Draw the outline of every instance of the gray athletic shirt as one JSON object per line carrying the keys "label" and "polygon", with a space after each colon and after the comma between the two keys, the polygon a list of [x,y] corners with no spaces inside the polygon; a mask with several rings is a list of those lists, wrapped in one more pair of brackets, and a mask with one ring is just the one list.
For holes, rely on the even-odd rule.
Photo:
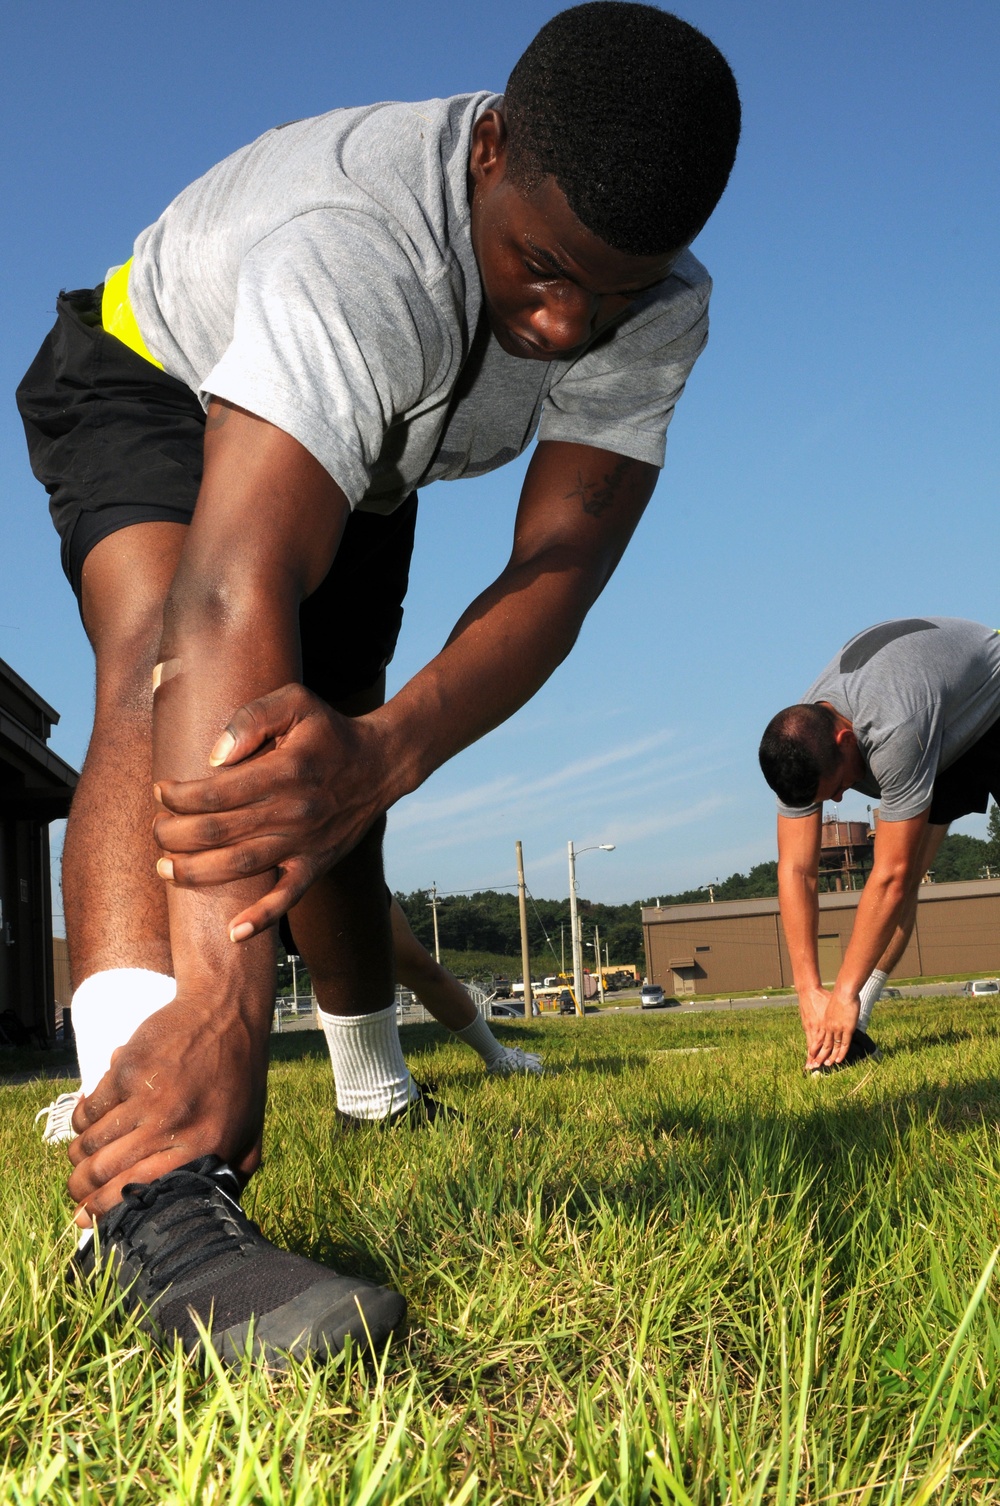
{"label": "gray athletic shirt", "polygon": [[219,164],[182,192],[136,242],[128,290],[139,328],[152,354],[207,403],[209,393],[245,408],[296,437],[338,482],[352,506],[388,513],[419,484],[481,474],[514,459],[534,437],[585,443],[662,467],[672,411],[706,339],[710,279],[697,259],[685,252],[670,279],[636,299],[625,316],[574,360],[539,362],[508,356],[480,323],[481,287],[470,235],[467,172],[473,124],[500,97],[485,92],[414,104],[390,103],[340,110],[273,129]]}
{"label": "gray athletic shirt", "polygon": [[[869,628],[852,639],[805,692],[803,703],[828,702],[851,722],[869,774],[854,787],[880,800],[880,820],[895,821],[916,817],[930,806],[936,775],[950,766],[1000,717],[1000,634],[989,627],[962,619],[932,617],[893,620]],[[817,802],[805,808],[788,807],[778,801],[779,814],[791,817],[805,816],[819,810]]]}

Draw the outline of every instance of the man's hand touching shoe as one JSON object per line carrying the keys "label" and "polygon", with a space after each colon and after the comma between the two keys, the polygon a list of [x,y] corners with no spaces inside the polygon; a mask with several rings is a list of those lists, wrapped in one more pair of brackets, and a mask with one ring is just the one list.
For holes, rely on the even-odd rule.
{"label": "man's hand touching shoe", "polygon": [[807,1040],[806,1072],[813,1072],[816,1068],[838,1066],[847,1055],[858,1020],[860,1002],[856,995],[849,997],[835,989],[829,993],[820,987],[799,996],[800,1013]]}

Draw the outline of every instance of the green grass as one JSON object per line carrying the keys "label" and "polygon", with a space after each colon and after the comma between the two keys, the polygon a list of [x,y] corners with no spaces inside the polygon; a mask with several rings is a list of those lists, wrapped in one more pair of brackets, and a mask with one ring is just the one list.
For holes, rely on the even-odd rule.
{"label": "green grass", "polygon": [[62,1153],[41,1147],[31,1117],[59,1085],[38,1082],[0,1088],[0,1145],[6,1194],[0,1289],[0,1501],[7,1503],[275,1503],[398,1506],[408,1503],[560,1503],[641,1506],[645,1503],[866,1503],[995,1502],[1000,1494],[1000,1326],[992,1255],[1000,1240],[1000,1008],[977,1001],[929,1000],[879,1008],[876,1035],[893,1053],[880,1067],[805,1081],[796,1019],[787,1008],[721,1014],[594,1017],[498,1026],[499,1035],[544,1050],[549,1073],[540,1081],[487,1080],[474,1058],[433,1027],[408,1027],[405,1044],[416,1074],[465,1111],[464,1122],[441,1129],[341,1136],[332,1129],[329,1072],[319,1036],[276,1037],[266,1166],[253,1185],[253,1211],[270,1235],[308,1254],[394,1283],[410,1300],[410,1333],[374,1379],[344,1360],[280,1377],[200,1371],[157,1349],[134,1327],[109,1324],[100,1293],[69,1287],[62,1274],[72,1243],[62,1191]]}

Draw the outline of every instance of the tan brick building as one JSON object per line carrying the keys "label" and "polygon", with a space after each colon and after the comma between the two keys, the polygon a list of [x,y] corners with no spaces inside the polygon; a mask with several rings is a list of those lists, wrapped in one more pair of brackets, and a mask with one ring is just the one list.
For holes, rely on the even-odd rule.
{"label": "tan brick building", "polygon": [[[676,996],[735,992],[792,986],[792,973],[776,897],[643,909],[642,916],[648,977]],[[968,973],[969,977],[1000,974],[1000,879],[922,885],[913,935],[896,972],[905,977]],[[849,940],[862,890],[819,895],[819,958],[823,981],[833,981]]]}

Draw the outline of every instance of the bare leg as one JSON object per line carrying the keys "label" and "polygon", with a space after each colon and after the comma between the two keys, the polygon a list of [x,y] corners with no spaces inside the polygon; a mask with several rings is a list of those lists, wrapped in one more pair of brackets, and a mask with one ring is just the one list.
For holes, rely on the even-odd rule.
{"label": "bare leg", "polygon": [[152,836],[153,816],[151,742],[152,674],[162,629],[162,611],[187,530],[183,524],[157,522],[133,525],[102,540],[89,554],[83,571],[83,616],[98,664],[94,731],[68,823],[63,860],[63,887],[71,973],[74,987],[94,973],[111,968],[138,967],[166,974],[172,973],[164,886],[154,870],[159,851]]}
{"label": "bare leg", "polygon": [[[381,820],[346,858],[315,883],[288,916],[295,942],[310,971],[321,1011],[329,1015],[359,1015],[387,1008],[393,1002],[395,982],[387,898],[382,857],[382,844],[385,822]],[[347,716],[363,715],[384,703],[384,674],[371,689],[336,705],[335,709]]]}
{"label": "bare leg", "polygon": [[440,1023],[457,1032],[474,1023],[479,1014],[468,994],[457,979],[431,956],[416,938],[397,902],[392,900],[390,915],[397,980],[418,995],[421,1002]]}
{"label": "bare leg", "polygon": [[327,1015],[360,1015],[388,1008],[394,997],[392,946],[381,849],[384,824],[382,820],[345,859],[316,882],[288,915],[296,945],[309,969],[321,1010]]}
{"label": "bare leg", "polygon": [[439,1022],[455,1033],[462,1042],[480,1055],[488,1072],[495,1075],[539,1075],[542,1071],[542,1057],[515,1047],[505,1047],[496,1040],[486,1020],[481,1016],[460,981],[433,958],[415,937],[400,906],[393,899],[390,912],[397,978],[414,992],[422,1003]]}

